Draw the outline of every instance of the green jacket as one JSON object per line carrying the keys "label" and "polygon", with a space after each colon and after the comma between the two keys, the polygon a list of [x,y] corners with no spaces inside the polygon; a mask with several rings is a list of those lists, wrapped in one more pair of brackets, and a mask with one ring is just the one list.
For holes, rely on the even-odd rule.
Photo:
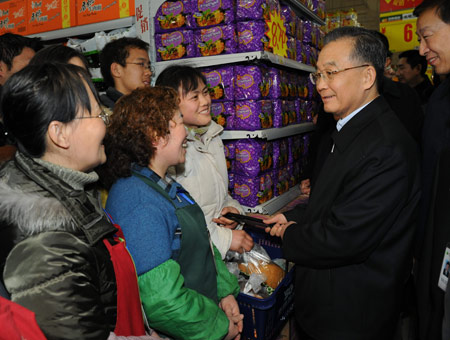
{"label": "green jacket", "polygon": [[[228,333],[229,321],[224,312],[211,300],[193,290],[184,287],[179,265],[173,260],[168,260],[157,267],[138,277],[142,303],[147,317],[151,326],[177,339],[201,340],[216,339],[221,339]],[[239,288],[236,277],[229,272],[221,258],[219,251],[214,245],[214,251],[217,274],[217,283],[218,301],[229,295],[238,296]],[[172,320],[177,319],[176,325]]]}

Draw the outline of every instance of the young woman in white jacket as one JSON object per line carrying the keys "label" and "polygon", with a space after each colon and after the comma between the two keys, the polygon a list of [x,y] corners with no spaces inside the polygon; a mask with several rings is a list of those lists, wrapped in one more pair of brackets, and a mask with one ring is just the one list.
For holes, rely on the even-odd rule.
{"label": "young woman in white jacket", "polygon": [[188,131],[186,161],[175,168],[170,169],[169,173],[192,195],[203,211],[212,240],[224,258],[228,249],[240,252],[250,250],[253,246],[253,240],[244,230],[235,230],[237,223],[223,217],[227,212],[244,213],[241,205],[228,194],[228,178],[223,144],[220,135],[223,128],[212,120],[210,112],[211,100],[204,75],[198,70],[188,66],[172,66],[165,69],[158,77],[156,86],[169,86],[178,91],[180,99],[180,110],[183,116],[184,123]]}

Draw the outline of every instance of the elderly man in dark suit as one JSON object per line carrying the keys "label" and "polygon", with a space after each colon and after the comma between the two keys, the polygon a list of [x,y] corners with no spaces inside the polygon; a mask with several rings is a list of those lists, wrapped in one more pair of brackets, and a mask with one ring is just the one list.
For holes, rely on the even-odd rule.
{"label": "elderly man in dark suit", "polygon": [[325,44],[319,56],[316,73],[311,76],[324,103],[324,110],[333,114],[337,119],[337,130],[333,132],[331,145],[326,144],[328,155],[319,173],[307,206],[299,206],[290,211],[268,219],[266,223],[276,223],[269,233],[283,237],[283,250],[287,259],[296,263],[296,317],[306,339],[361,340],[392,339],[399,318],[405,283],[410,275],[412,263],[412,248],[417,206],[420,198],[419,153],[415,143],[379,92],[378,86],[383,73],[385,55],[382,43],[368,30],[355,27],[343,27],[330,32],[325,38]]}

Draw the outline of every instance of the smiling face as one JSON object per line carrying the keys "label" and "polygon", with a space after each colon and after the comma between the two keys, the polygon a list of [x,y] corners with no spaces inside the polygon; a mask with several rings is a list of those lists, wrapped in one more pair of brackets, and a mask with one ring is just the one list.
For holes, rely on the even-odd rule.
{"label": "smiling face", "polygon": [[127,94],[138,88],[150,86],[152,73],[148,67],[150,63],[148,54],[146,50],[135,48],[129,48],[129,56],[127,57],[125,67],[114,62],[111,66],[116,89],[122,93]]}
{"label": "smiling face", "polygon": [[443,22],[434,9],[429,9],[420,14],[417,20],[417,35],[420,43],[419,52],[421,55],[425,56],[429,64],[433,66],[437,74],[446,74],[450,72],[450,47],[449,43],[450,31],[450,24]]}
{"label": "smiling face", "polygon": [[184,123],[186,126],[194,128],[208,125],[211,121],[210,109],[211,107],[211,100],[209,92],[207,87],[203,81],[199,80],[197,89],[189,92],[184,96],[183,95],[181,85],[178,91],[181,99],[179,106],[181,112],[183,116]]}
{"label": "smiling face", "polygon": [[[368,67],[359,67],[337,73],[332,76],[332,79],[325,80],[319,77],[316,82],[316,88],[322,99],[324,104],[324,110],[334,115],[336,119],[342,119],[369,101],[373,99],[374,90],[373,88],[375,79],[371,80],[367,79]],[[364,64],[354,60],[350,59],[353,51],[353,40],[349,38],[343,38],[331,42],[324,46],[318,58],[317,67],[318,72],[323,73],[343,70],[347,68],[355,67]],[[373,72],[375,71],[372,66]]]}
{"label": "smiling face", "polygon": [[90,170],[101,164],[105,163],[106,157],[103,141],[106,131],[106,125],[100,117],[96,117],[103,112],[102,111],[94,96],[88,86],[86,87],[89,94],[91,109],[91,113],[87,110],[80,110],[77,114],[77,118],[86,117],[90,117],[88,118],[76,119],[68,123],[70,130],[69,138],[70,146],[68,150],[70,159],[73,165],[70,167],[76,170],[85,172]]}

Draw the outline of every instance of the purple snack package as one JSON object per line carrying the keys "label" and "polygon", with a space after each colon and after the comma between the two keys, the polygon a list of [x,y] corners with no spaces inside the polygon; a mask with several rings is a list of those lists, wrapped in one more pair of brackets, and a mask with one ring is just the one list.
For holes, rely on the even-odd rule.
{"label": "purple snack package", "polygon": [[289,83],[290,79],[289,72],[288,72],[285,70],[279,70],[280,76],[281,98],[285,98],[289,97]]}
{"label": "purple snack package", "polygon": [[282,126],[287,126],[289,123],[290,109],[289,100],[282,100],[281,103],[282,124]]}
{"label": "purple snack package", "polygon": [[165,1],[158,9],[156,13],[154,22],[155,26],[155,32],[159,33],[176,30],[185,29],[192,29],[192,15],[193,9],[191,0],[180,0],[178,1]]}
{"label": "purple snack package", "polygon": [[316,67],[318,55],[318,52],[316,48],[314,47],[310,47],[311,52],[310,57],[310,64],[315,67]]}
{"label": "purple snack package", "polygon": [[307,120],[306,109],[306,104],[305,100],[301,99],[296,99],[296,105],[298,109],[298,113],[297,120],[299,123],[308,121]]}
{"label": "purple snack package", "polygon": [[228,141],[224,141],[224,148],[225,156],[227,159],[234,160],[235,158],[235,152],[236,140],[230,140]]}
{"label": "purple snack package", "polygon": [[300,123],[302,118],[301,117],[302,104],[301,102],[302,100],[297,98],[297,99],[294,100],[296,116],[296,123]]}
{"label": "purple snack package", "polygon": [[257,20],[270,20],[270,13],[275,11],[280,12],[281,8],[278,0],[237,0],[236,9],[236,21]]}
{"label": "purple snack package", "polygon": [[276,140],[272,142],[273,156],[273,168],[275,169],[279,168],[278,161],[278,160],[280,156],[280,151],[279,140]]}
{"label": "purple snack package", "polygon": [[174,60],[175,59],[196,57],[196,47],[195,45],[193,31],[185,30],[177,31],[155,35],[155,46],[157,51],[156,56],[158,61]]}
{"label": "purple snack package", "polygon": [[258,176],[253,176],[249,177],[237,175],[235,173],[234,180],[234,198],[239,201],[242,205],[250,207],[254,207],[267,201],[273,198],[273,182],[271,172],[267,172]]}
{"label": "purple snack package", "polygon": [[233,127],[229,127],[229,117],[234,115],[235,113],[234,102],[230,101],[226,101],[228,102],[212,102],[211,104],[211,108],[210,112],[213,120],[218,124],[222,126],[225,130],[229,130]]}
{"label": "purple snack package", "polygon": [[297,20],[296,19],[297,17],[295,12],[290,6],[286,5],[281,5],[281,15],[283,19],[284,17],[284,25],[286,29],[286,33],[288,36],[295,37],[296,35],[296,24]]}
{"label": "purple snack package", "polygon": [[274,127],[278,128],[283,126],[282,121],[283,116],[282,113],[282,100],[272,100],[273,116],[273,127]]}
{"label": "purple snack package", "polygon": [[218,25],[227,25],[233,23],[235,20],[235,14],[233,4],[233,0],[192,0],[194,13],[193,15],[194,19],[193,22],[193,26],[199,28]]}
{"label": "purple snack package", "polygon": [[303,40],[303,26],[304,22],[301,18],[297,17],[296,20],[296,37],[298,42],[302,42]]}
{"label": "purple snack package", "polygon": [[201,29],[195,31],[195,39],[197,47],[197,52],[198,56],[210,56],[224,54],[231,54],[237,52],[237,42],[235,28],[234,23],[229,25],[224,25]]}
{"label": "purple snack package", "polygon": [[281,195],[289,190],[290,184],[290,180],[289,182],[290,176],[287,167],[282,167],[284,168],[280,168],[273,171],[275,197]]}
{"label": "purple snack package", "polygon": [[265,35],[266,27],[266,23],[263,21],[253,21],[249,22],[239,22],[236,24],[238,35],[238,52],[266,51],[273,52],[273,49],[269,45],[269,38]]}
{"label": "purple snack package", "polygon": [[297,78],[298,78],[296,73],[293,72],[288,74],[288,80],[289,96],[294,98],[298,97],[297,80],[298,82]]}
{"label": "purple snack package", "polygon": [[306,120],[304,121],[311,122],[312,120],[312,112],[313,106],[312,101],[308,100],[309,101],[305,101],[306,113]]}
{"label": "purple snack package", "polygon": [[228,171],[228,190],[231,196],[232,195],[233,197],[234,187],[234,173],[230,171]]}
{"label": "purple snack package", "polygon": [[263,81],[261,69],[255,65],[249,66],[235,66],[235,100],[256,99],[261,99],[261,94],[260,87]]}
{"label": "purple snack package", "polygon": [[303,23],[303,38],[302,42],[308,44],[310,44],[312,41],[312,32],[313,24],[310,22],[312,21],[305,20]]}
{"label": "purple snack package", "polygon": [[233,66],[223,66],[225,67],[211,68],[206,68],[202,69],[202,73],[205,77],[212,101],[216,101],[220,100],[233,101],[234,99],[234,90],[235,74]]}
{"label": "purple snack package", "polygon": [[245,101],[236,101],[235,129],[240,130],[249,130],[251,131],[268,128],[272,127],[272,105],[271,101],[243,100]]}
{"label": "purple snack package", "polygon": [[293,163],[301,158],[303,153],[303,138],[300,134],[296,136],[288,137],[288,163]]}
{"label": "purple snack package", "polygon": [[272,99],[276,99],[281,97],[281,87],[280,72],[277,68],[271,67],[270,67],[267,75],[271,81],[270,83],[269,92],[269,98]]}
{"label": "purple snack package", "polygon": [[289,110],[289,118],[288,123],[289,125],[298,123],[297,122],[297,110],[295,102],[295,100],[288,100],[287,103]]}
{"label": "purple snack package", "polygon": [[307,98],[310,99],[314,97],[316,87],[311,81],[308,76],[307,81]]}
{"label": "purple snack package", "polygon": [[297,41],[297,61],[304,64],[309,65],[310,63],[310,58],[311,50],[310,46],[306,44],[299,41]]}
{"label": "purple snack package", "polygon": [[308,98],[308,94],[309,90],[308,87],[309,77],[304,75],[300,75],[302,74],[298,75],[297,82],[298,96],[302,98]]}
{"label": "purple snack package", "polygon": [[297,43],[295,38],[290,36],[288,36],[287,39],[287,56],[288,58],[293,60],[297,60]]}
{"label": "purple snack package", "polygon": [[273,165],[272,146],[272,142],[252,139],[243,139],[237,141],[235,147],[236,157],[235,172],[242,175],[251,176],[255,176],[267,170],[271,170]]}

